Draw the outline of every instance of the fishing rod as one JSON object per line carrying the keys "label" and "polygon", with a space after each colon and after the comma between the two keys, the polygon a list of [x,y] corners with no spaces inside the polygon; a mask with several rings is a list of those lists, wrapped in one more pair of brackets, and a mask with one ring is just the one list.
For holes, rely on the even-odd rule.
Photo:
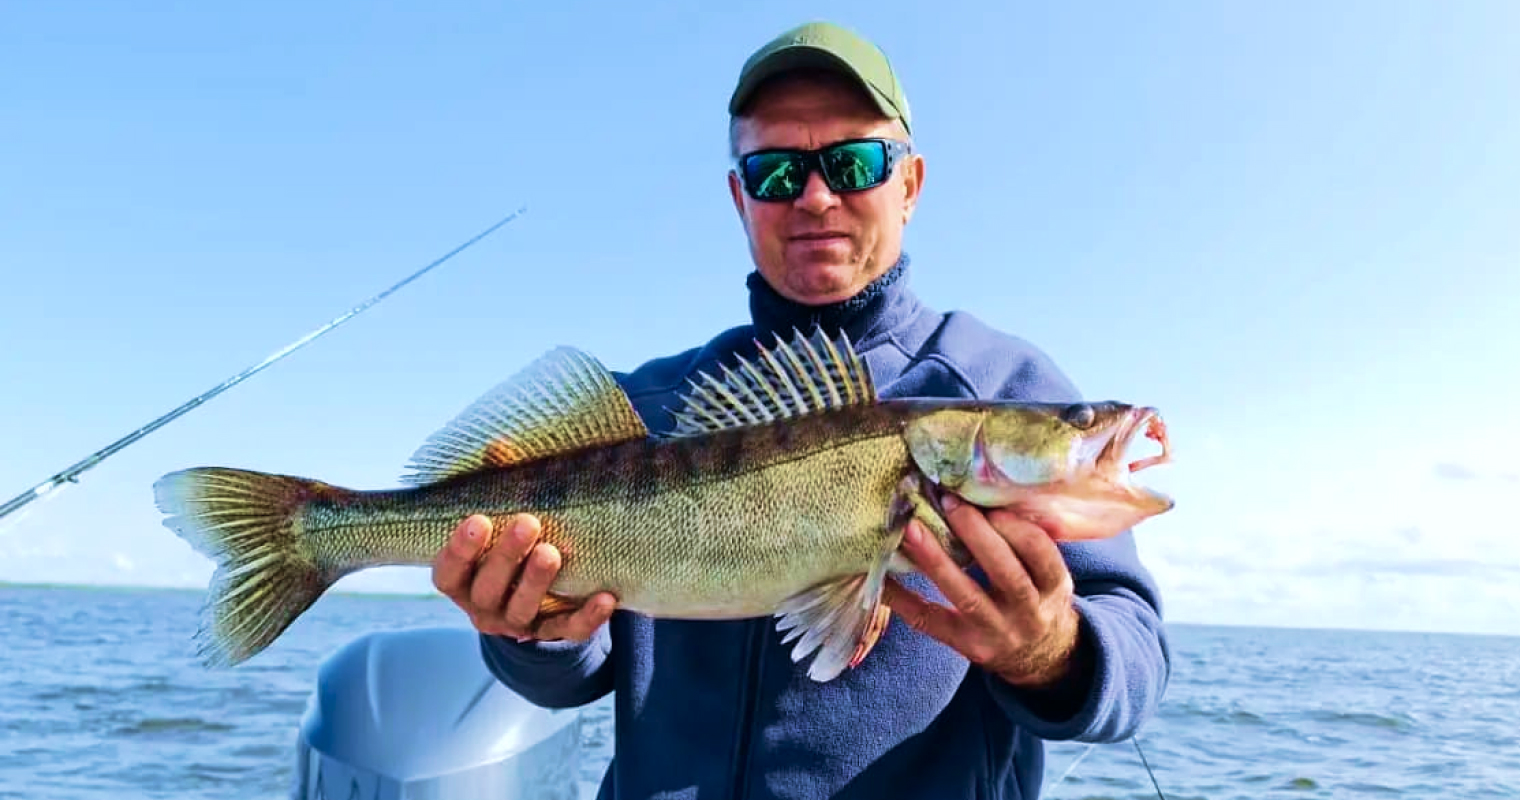
{"label": "fishing rod", "polygon": [[28,490],[0,505],[0,520],[68,484],[77,484],[79,476],[112,455],[268,367],[385,299],[390,295],[486,237],[524,213],[527,206],[523,206],[400,281],[270,355],[256,364],[236,374],[214,387],[52,476]]}

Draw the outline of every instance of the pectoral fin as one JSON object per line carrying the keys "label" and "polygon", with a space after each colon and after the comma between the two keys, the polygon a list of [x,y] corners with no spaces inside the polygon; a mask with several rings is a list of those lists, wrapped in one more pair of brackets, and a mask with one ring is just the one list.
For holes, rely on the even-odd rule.
{"label": "pectoral fin", "polygon": [[892,609],[886,605],[878,602],[871,616],[867,627],[860,640],[848,666],[853,668],[859,665],[871,650],[890,624]]}
{"label": "pectoral fin", "polygon": [[[937,502],[931,498],[931,492],[939,491],[928,479],[915,472],[903,478],[897,489],[887,523],[889,529],[900,530],[915,518],[937,539],[955,564],[964,567],[973,562],[970,553],[950,529]],[[895,553],[889,569],[895,572],[907,572],[917,570],[904,556]]]}
{"label": "pectoral fin", "polygon": [[539,613],[544,616],[548,616],[574,610],[580,606],[580,602],[550,594],[546,594],[540,602]]}
{"label": "pectoral fin", "polygon": [[901,540],[900,531],[891,537],[881,555],[868,573],[849,576],[822,584],[800,593],[781,605],[777,629],[786,633],[782,643],[798,640],[791,653],[793,662],[797,662],[817,650],[817,654],[808,670],[809,677],[822,683],[831,680],[847,669],[857,667],[872,649],[890,622],[891,609],[881,602],[888,565]]}

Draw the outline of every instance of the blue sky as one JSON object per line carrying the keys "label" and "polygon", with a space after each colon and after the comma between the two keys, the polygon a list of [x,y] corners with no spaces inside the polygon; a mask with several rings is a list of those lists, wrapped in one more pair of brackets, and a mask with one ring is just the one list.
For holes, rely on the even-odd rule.
{"label": "blue sky", "polygon": [[[85,13],[56,3],[11,7],[0,35],[0,496],[8,497],[227,377],[423,264],[521,204],[529,213],[448,265],[313,345],[108,461],[0,533],[0,580],[203,586],[212,566],[160,525],[149,486],[162,472],[203,463],[310,475],[362,488],[392,486],[420,441],[488,387],[554,344],[577,344],[618,369],[695,344],[744,318],[748,255],[725,189],[725,98],[747,52],[787,26],[814,17],[849,23],[883,44],[905,81],[928,169],[922,206],[907,235],[915,286],[932,306],[964,308],[1045,348],[1088,394],[1159,405],[1177,442],[1178,464],[1147,474],[1180,505],[1138,533],[1174,620],[1520,632],[1519,420],[1508,407],[1520,393],[1520,54],[1511,45],[1520,7],[1497,1],[1450,4],[1380,2],[1065,6],[773,2],[719,13],[712,4],[432,4],[145,4]],[[425,570],[390,568],[345,579],[346,589],[429,590]]]}

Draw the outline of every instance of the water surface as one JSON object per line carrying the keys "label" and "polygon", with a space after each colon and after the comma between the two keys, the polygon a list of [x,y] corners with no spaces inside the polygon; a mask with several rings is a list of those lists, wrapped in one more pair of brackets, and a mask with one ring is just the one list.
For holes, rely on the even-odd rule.
{"label": "water surface", "polygon": [[[293,744],[320,659],[355,636],[378,630],[467,623],[444,599],[327,595],[267,651],[233,670],[207,670],[195,662],[191,640],[203,596],[200,592],[0,586],[0,675],[0,798],[55,799],[285,797],[293,771]],[[1172,626],[1176,673],[1161,713],[1138,739],[1168,800],[1244,798],[1520,798],[1520,639],[1475,636]],[[1157,795],[1133,745],[1051,745],[1046,799],[1153,798]],[[609,705],[605,700],[588,708],[581,789],[593,791],[610,756],[612,735]],[[1073,774],[1057,782],[1079,756]]]}

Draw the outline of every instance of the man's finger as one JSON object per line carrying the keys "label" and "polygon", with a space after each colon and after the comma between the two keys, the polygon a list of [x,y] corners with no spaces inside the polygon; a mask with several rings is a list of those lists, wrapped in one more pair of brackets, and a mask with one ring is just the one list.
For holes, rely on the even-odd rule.
{"label": "man's finger", "polygon": [[1070,580],[1070,573],[1060,549],[1046,530],[1010,512],[999,512],[988,514],[989,521],[1013,549],[1034,587],[1043,596],[1056,591]]}
{"label": "man's finger", "polygon": [[473,611],[483,616],[492,616],[500,613],[506,602],[507,589],[518,572],[519,567],[538,535],[538,527],[532,517],[524,515],[507,526],[496,542],[481,559],[470,586],[469,598]]}
{"label": "man's finger", "polygon": [[985,624],[995,612],[990,599],[978,584],[961,568],[954,563],[936,539],[925,530],[921,522],[912,519],[908,524],[901,547],[902,551],[940,590],[948,601],[958,610],[980,624]]}
{"label": "man's finger", "polygon": [[969,504],[950,501],[947,521],[955,535],[987,577],[992,589],[1007,603],[1016,608],[1022,606],[1034,607],[1039,601],[1039,593],[1007,536],[992,524],[988,516]]}
{"label": "man's finger", "polygon": [[534,547],[523,564],[518,584],[507,599],[504,616],[506,624],[512,629],[526,631],[530,630],[535,619],[539,615],[540,605],[561,565],[561,557],[557,549],[546,543],[540,543]]}
{"label": "man's finger", "polygon": [[908,625],[951,647],[956,647],[956,641],[961,634],[954,611],[938,603],[926,599],[902,585],[893,577],[889,576],[884,584],[882,602],[889,607]]}
{"label": "man's finger", "polygon": [[432,579],[435,586],[441,593],[458,603],[465,601],[469,583],[475,567],[475,559],[489,536],[491,525],[490,519],[482,515],[474,515],[462,521],[456,528],[445,546],[435,558],[432,570]]}
{"label": "man's finger", "polygon": [[535,634],[535,638],[546,640],[563,639],[573,641],[584,641],[590,638],[610,617],[616,607],[616,597],[606,592],[599,592],[591,597],[575,612],[551,616],[543,620]]}

